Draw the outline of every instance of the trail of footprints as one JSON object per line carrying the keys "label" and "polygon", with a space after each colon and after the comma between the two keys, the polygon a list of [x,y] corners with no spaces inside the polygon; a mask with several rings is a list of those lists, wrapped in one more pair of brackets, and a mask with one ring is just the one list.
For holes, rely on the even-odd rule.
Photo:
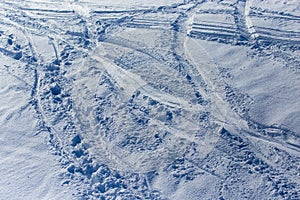
{"label": "trail of footprints", "polygon": [[[66,172],[62,174],[63,180],[63,185],[78,184],[78,193],[73,196],[77,199],[122,199],[164,199],[158,188],[152,188],[153,181],[160,171],[136,172],[122,171],[100,162],[90,151],[87,135],[81,127],[80,119],[76,118],[76,113],[72,96],[74,80],[66,77],[73,65],[79,67],[77,61],[87,56],[87,49],[92,49],[96,39],[100,39],[106,32],[109,23],[115,23],[115,18],[96,21],[97,31],[85,26],[85,19],[74,15],[73,11],[63,11],[58,17],[56,11],[50,10],[23,10],[31,16],[22,20],[17,17],[10,16],[11,19],[20,24],[27,22],[26,26],[44,36],[48,33],[53,35],[57,41],[57,59],[50,63],[43,63],[29,51],[34,51],[34,47],[18,45],[18,39],[11,34],[7,35],[0,28],[0,52],[4,55],[36,67],[30,71],[36,74],[36,86],[33,86],[33,103],[39,115],[41,122],[40,131],[47,131],[49,135],[49,144],[55,154],[59,156],[62,166]],[[176,179],[176,183],[192,181],[202,175],[215,176],[219,184],[215,189],[217,199],[229,199],[233,195],[240,194],[239,199],[255,198],[259,195],[263,196],[265,192],[272,197],[279,199],[299,199],[299,184],[288,179],[285,172],[291,177],[299,175],[296,170],[300,158],[271,145],[269,154],[264,158],[253,152],[262,152],[250,141],[246,141],[222,128],[219,132],[220,136],[213,149],[201,160],[200,143],[183,139],[176,138],[173,134],[171,129],[162,129],[149,125],[149,119],[155,119],[167,127],[171,127],[181,123],[181,116],[187,116],[187,120],[199,121],[198,127],[216,129],[210,121],[210,112],[190,112],[166,106],[146,95],[136,91],[127,103],[125,111],[118,116],[105,116],[105,107],[118,92],[113,90],[113,78],[103,74],[99,82],[111,89],[106,97],[95,96],[91,101],[97,105],[95,113],[95,122],[103,125],[98,134],[110,141],[117,137],[121,140],[112,143],[130,152],[140,152],[155,151],[168,145],[168,140],[176,140],[177,147],[168,146],[177,151],[174,159],[162,164],[161,171],[169,173]],[[243,6],[234,7],[225,4],[219,9],[199,9],[195,15],[189,35],[194,37],[228,43],[245,44],[253,39],[268,41],[278,40],[286,42],[299,42],[299,33],[280,30],[267,29],[253,26],[254,33],[246,28]],[[193,69],[188,63],[178,57],[176,63],[181,63],[181,68],[174,68],[181,73],[181,78],[185,79],[185,83],[197,100],[194,103],[209,107],[209,99],[205,99],[198,91],[197,87],[206,87],[202,79],[196,75],[189,74]],[[136,17],[126,23],[125,27],[136,28],[163,29],[170,26],[169,20],[158,20],[150,17]],[[247,111],[238,103],[243,101],[247,103],[247,97],[235,92],[233,88],[227,87],[227,101],[232,102],[233,108],[242,115],[247,116]],[[252,9],[247,17],[254,21],[260,15],[271,18],[298,21],[298,17]],[[135,135],[126,134],[122,136],[125,132],[134,133],[128,126],[120,127],[109,120],[122,121],[123,117],[136,128],[149,130],[149,132],[139,132]],[[239,184],[247,184],[248,178],[260,179],[261,194],[254,194],[258,189],[247,191],[246,187]],[[57,19],[62,20],[62,16],[67,22],[57,23],[47,26],[46,20]],[[72,24],[75,28],[70,31],[64,30],[64,24]],[[273,166],[268,160],[273,157],[278,159],[277,166]],[[190,135],[202,138],[200,129]],[[144,51],[142,53],[157,56],[153,51]],[[125,66],[138,67],[129,62]],[[5,28],[8,24],[1,23],[1,28]],[[236,102],[236,95],[243,100]],[[117,43],[121,40],[111,40],[110,42]],[[165,61],[158,59],[161,64]],[[20,78],[25,80],[24,75]],[[75,18],[76,22],[71,20]]]}

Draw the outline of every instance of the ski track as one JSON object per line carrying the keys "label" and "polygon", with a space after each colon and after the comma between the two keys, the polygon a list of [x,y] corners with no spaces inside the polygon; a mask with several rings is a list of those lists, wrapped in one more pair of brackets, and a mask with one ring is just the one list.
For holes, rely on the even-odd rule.
{"label": "ski track", "polygon": [[[100,5],[92,7],[86,2],[68,1],[67,5],[58,9],[55,1],[48,1],[43,4],[32,1],[35,6],[11,0],[1,3],[0,15],[3,19],[0,23],[0,31],[6,27],[10,33],[17,29],[15,37],[24,38],[20,48],[11,48],[2,41],[6,33],[0,32],[1,45],[0,53],[19,62],[28,65],[27,73],[33,73],[33,83],[28,82],[25,76],[10,70],[10,66],[5,66],[9,75],[24,83],[26,88],[31,88],[31,99],[28,105],[32,106],[39,121],[36,134],[48,134],[49,150],[59,158],[62,169],[63,184],[76,186],[77,192],[69,199],[182,199],[181,195],[188,194],[185,198],[195,200],[198,189],[191,189],[198,185],[200,191],[208,189],[204,180],[216,180],[210,189],[211,195],[203,198],[214,199],[228,199],[235,195],[234,199],[255,199],[259,198],[290,199],[299,199],[299,182],[295,177],[299,176],[298,166],[300,161],[299,135],[279,125],[267,125],[256,122],[245,113],[237,112],[245,108],[233,105],[228,97],[233,91],[221,74],[216,64],[199,41],[205,40],[232,45],[240,45],[253,48],[259,44],[261,52],[271,47],[276,49],[280,44],[299,50],[300,34],[298,30],[289,30],[284,27],[260,27],[258,21],[266,19],[271,23],[278,20],[299,24],[299,16],[257,9],[250,1],[190,1],[153,8],[122,10],[108,10]],[[126,30],[146,30],[167,33],[170,38],[166,46],[150,46],[136,38],[128,39]],[[40,36],[46,41],[49,52],[43,55],[35,40]],[[167,80],[156,83],[154,76],[158,73],[165,76]],[[176,83],[170,82],[174,73],[180,82]],[[124,55],[131,55],[132,60],[121,60]],[[143,72],[141,64],[151,67]],[[169,178],[168,184],[158,181]],[[248,188],[255,179],[257,184]],[[182,194],[180,190],[189,186]],[[184,90],[178,90],[179,84]]]}

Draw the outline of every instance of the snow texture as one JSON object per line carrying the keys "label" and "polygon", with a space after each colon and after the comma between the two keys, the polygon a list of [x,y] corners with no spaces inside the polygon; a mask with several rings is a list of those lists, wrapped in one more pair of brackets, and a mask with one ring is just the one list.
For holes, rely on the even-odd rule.
{"label": "snow texture", "polygon": [[300,5],[298,0],[164,0],[160,1],[148,0],[113,1],[103,0],[44,0],[6,0],[0,2],[0,178],[0,199],[42,199],[49,200],[64,199],[68,200],[109,199],[125,200],[148,199],[196,200],[201,199],[237,200],[246,199],[300,199],[300,81],[299,77],[300,63]]}

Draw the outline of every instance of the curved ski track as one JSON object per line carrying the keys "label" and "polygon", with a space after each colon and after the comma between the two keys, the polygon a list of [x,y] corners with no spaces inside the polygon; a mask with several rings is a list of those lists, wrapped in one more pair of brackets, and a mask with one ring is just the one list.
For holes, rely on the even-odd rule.
{"label": "curved ski track", "polygon": [[[37,134],[49,134],[49,146],[54,154],[58,155],[62,166],[65,170],[63,184],[74,184],[78,189],[75,199],[170,199],[179,197],[166,195],[164,189],[156,185],[156,181],[168,177],[174,188],[183,183],[197,184],[198,177],[215,177],[217,185],[212,186],[214,195],[210,197],[223,199],[231,195],[226,185],[232,184],[232,192],[245,193],[247,187],[239,186],[238,181],[247,182],[247,175],[253,179],[263,176],[262,185],[270,197],[286,199],[297,199],[300,183],[289,178],[297,175],[297,164],[299,164],[299,135],[284,128],[260,124],[234,111],[225,96],[227,84],[222,78],[218,69],[198,40],[216,40],[222,43],[251,46],[258,41],[299,45],[299,32],[259,27],[254,25],[252,19],[262,17],[299,21],[299,17],[264,11],[252,10],[251,1],[247,1],[235,1],[232,5],[222,4],[226,9],[201,9],[209,1],[184,1],[185,3],[155,9],[132,11],[132,17],[125,11],[111,12],[102,11],[92,12],[88,6],[75,1],[69,4],[73,10],[59,10],[43,8],[29,8],[12,1],[1,3],[2,26],[11,26],[23,33],[26,43],[21,50],[23,54],[19,61],[29,64],[28,73],[33,73],[34,80],[31,85],[32,105],[40,122]],[[183,86],[194,93],[189,95],[184,92],[178,93],[167,81],[164,86],[172,88],[167,92],[150,82],[152,74],[145,74],[136,67],[133,71],[116,62],[120,58],[116,55],[109,55],[109,51],[102,50],[107,44],[118,47],[122,53],[132,52],[136,59],[141,62],[137,56],[145,57],[153,68],[163,74],[170,72],[177,75]],[[129,40],[116,35],[128,28],[165,31],[174,36],[166,50],[166,57],[144,43]],[[34,41],[37,36],[42,36],[47,41],[53,56],[41,55]],[[179,17],[170,19],[146,18],[149,13],[159,14],[164,13],[177,13]],[[220,14],[228,16],[229,22],[215,21],[206,21],[201,18]],[[277,158],[277,162],[273,162],[271,157],[267,157],[263,145]],[[14,59],[17,52],[10,53],[1,47],[0,52]],[[255,198],[250,194],[245,196],[240,199]],[[186,21],[192,21],[191,27],[187,27]],[[292,168],[286,173],[287,164]],[[101,14],[106,14],[109,18],[102,18]],[[18,76],[21,80],[30,85],[26,80]]]}

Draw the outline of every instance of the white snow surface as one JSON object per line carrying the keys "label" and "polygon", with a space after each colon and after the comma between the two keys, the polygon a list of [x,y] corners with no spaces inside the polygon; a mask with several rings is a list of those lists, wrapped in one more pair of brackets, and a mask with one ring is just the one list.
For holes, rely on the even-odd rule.
{"label": "white snow surface", "polygon": [[103,0],[44,0],[6,0],[0,2],[0,179],[0,199],[30,200],[35,199],[55,200],[118,199],[122,200],[149,199],[195,200],[202,199],[238,200],[245,199],[300,199],[300,81],[299,77],[300,63],[300,5],[298,0],[275,1],[269,0],[164,0],[160,1],[148,0],[113,1]]}
{"label": "white snow surface", "polygon": [[[0,155],[1,159],[0,164],[0,199],[16,199],[20,200],[25,199],[69,199],[76,190],[71,186],[63,186],[62,184],[64,181],[62,176],[63,170],[58,162],[59,158],[50,153],[47,143],[47,132],[37,129],[38,120],[36,117],[34,109],[29,105],[30,93],[29,86],[25,83],[25,79],[19,79],[4,68],[2,68],[0,78],[1,107],[0,111],[1,115],[0,122]],[[21,63],[17,63],[12,60],[8,59],[1,55],[2,67],[8,65],[22,65]],[[18,73],[22,73],[23,70],[19,69]]]}

